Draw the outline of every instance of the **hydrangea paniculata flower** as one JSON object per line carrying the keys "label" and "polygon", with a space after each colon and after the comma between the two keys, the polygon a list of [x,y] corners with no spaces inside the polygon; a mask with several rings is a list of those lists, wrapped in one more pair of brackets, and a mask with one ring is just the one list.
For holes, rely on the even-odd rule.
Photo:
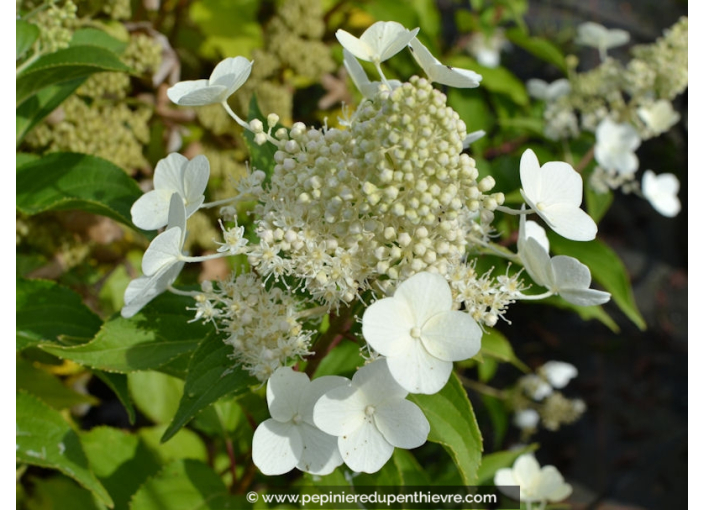
{"label": "hydrangea paniculata flower", "polygon": [[200,155],[190,160],[178,153],[172,153],[157,163],[154,173],[154,189],[141,196],[133,205],[131,209],[132,221],[137,227],[147,230],[153,230],[166,226],[169,213],[169,205],[174,193],[178,194],[182,199],[185,209],[186,219],[195,213],[204,202],[204,194],[210,174],[209,163],[205,156]]}
{"label": "hydrangea paniculata flower", "polygon": [[387,358],[389,369],[395,380],[406,390],[413,393],[434,394],[446,384],[452,370],[453,362],[470,358],[478,352],[481,346],[482,331],[470,315],[453,309],[453,299],[450,286],[443,276],[422,271],[399,285],[393,297],[384,298],[367,307],[362,320],[363,334],[370,346]]}
{"label": "hydrangea paniculata flower", "polygon": [[665,99],[661,99],[648,106],[643,106],[637,109],[637,113],[640,118],[654,135],[658,135],[667,131],[679,121],[680,117],[679,113],[674,110],[671,102]]}
{"label": "hydrangea paniculata flower", "polygon": [[220,62],[213,71],[209,79],[179,82],[167,90],[167,95],[171,101],[182,106],[201,106],[212,104],[224,103],[234,92],[242,86],[249,76],[253,62],[243,57],[239,56],[232,58],[228,58]]}
{"label": "hydrangea paniculata flower", "polygon": [[391,21],[378,21],[372,25],[358,38],[341,29],[336,32],[336,36],[341,45],[356,57],[362,60],[374,63],[376,65],[387,60],[405,48],[416,35],[420,29],[410,31],[397,22]]}
{"label": "hydrangea paniculata flower", "polygon": [[528,93],[534,98],[548,102],[553,101],[570,93],[571,87],[569,80],[563,78],[548,84],[548,83],[540,79],[530,79],[526,84]]}
{"label": "hydrangea paniculata flower", "polygon": [[540,367],[539,371],[544,375],[552,387],[556,389],[561,389],[567,386],[570,380],[578,375],[577,367],[569,363],[557,361],[548,361]]}
{"label": "hydrangea paniculata flower", "polygon": [[664,216],[669,217],[674,217],[681,211],[681,204],[677,196],[680,184],[676,176],[670,173],[666,173],[657,175],[649,169],[644,172],[641,186],[643,195],[658,212]]}
{"label": "hydrangea paniculata flower", "polygon": [[[561,501],[568,497],[572,492],[572,486],[564,481],[563,477],[555,467],[550,465],[541,468],[534,456],[529,453],[518,457],[512,468],[502,468],[497,471],[494,478],[494,482],[499,488],[503,487],[520,486],[520,501],[528,503],[537,502],[549,502],[553,503]],[[518,499],[518,491],[504,490],[507,496]]]}
{"label": "hydrangea paniculata flower", "polygon": [[[377,93],[382,82],[378,81],[370,81],[367,75],[362,67],[353,55],[347,49],[343,49],[343,63],[348,72],[348,73],[354,84],[364,97],[371,98]],[[388,83],[392,90],[401,85],[401,82],[397,80],[389,80]]]}
{"label": "hydrangea paniculata flower", "polygon": [[617,124],[611,119],[607,117],[599,123],[596,129],[596,143],[594,156],[599,165],[606,170],[614,170],[623,175],[632,175],[638,169],[639,161],[634,151],[641,145],[641,140],[634,127],[626,123]]}
{"label": "hydrangea paniculata flower", "polygon": [[178,193],[172,193],[168,214],[168,224],[166,230],[154,239],[143,256],[142,263],[143,276],[130,282],[124,294],[124,305],[121,311],[121,315],[126,318],[130,318],[140,311],[145,305],[168,288],[175,280],[183,267],[184,263],[180,258],[186,232],[186,213],[182,198]]}
{"label": "hydrangea paniculata flower", "polygon": [[618,29],[608,29],[602,25],[592,22],[586,22],[579,25],[575,43],[583,45],[593,47],[598,49],[602,60],[606,59],[606,51],[612,48],[624,45],[630,40],[630,34],[624,30]]}
{"label": "hydrangea paniculata flower", "polygon": [[584,211],[580,207],[582,200],[583,184],[581,176],[568,164],[564,162],[548,162],[541,167],[536,155],[530,148],[523,153],[520,163],[521,194],[527,203],[555,232],[568,239],[579,241],[588,241],[595,238],[597,231],[597,226],[593,219]]}
{"label": "hydrangea paniculata flower", "polygon": [[351,469],[358,472],[373,473],[379,471],[391,457],[395,447],[409,449],[418,447],[425,443],[430,429],[429,423],[418,406],[406,399],[408,392],[397,383],[390,373],[385,359],[379,359],[359,369],[348,384],[334,388],[321,397],[315,405],[313,415],[316,426],[327,433],[338,437],[337,443],[344,462]]}
{"label": "hydrangea paniculata flower", "polygon": [[252,459],[256,466],[266,475],[280,475],[297,468],[302,471],[318,475],[327,475],[343,462],[337,446],[337,438],[318,429],[313,422],[313,412],[315,404],[322,395],[336,387],[346,385],[349,381],[345,378],[337,376],[324,376],[311,381],[305,373],[295,372],[289,367],[280,367],[270,378],[267,385],[267,400],[271,418],[261,423],[255,431],[252,446]]}

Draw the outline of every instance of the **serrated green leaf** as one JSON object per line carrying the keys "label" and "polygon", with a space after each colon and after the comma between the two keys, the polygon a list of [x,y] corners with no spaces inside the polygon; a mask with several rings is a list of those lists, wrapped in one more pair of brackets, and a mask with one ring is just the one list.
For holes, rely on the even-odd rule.
{"label": "serrated green leaf", "polygon": [[118,429],[105,426],[99,426],[81,434],[81,441],[93,472],[110,494],[115,503],[115,510],[124,510],[128,508],[130,498],[147,479],[157,473],[161,466],[157,458],[138,436]]}
{"label": "serrated green leaf", "polygon": [[397,468],[401,478],[401,486],[428,486],[432,485],[432,481],[412,453],[404,449],[396,448],[393,453],[392,459]]}
{"label": "serrated green leaf", "polygon": [[46,87],[60,84],[80,78],[85,78],[95,73],[104,71],[129,72],[130,68],[121,62],[115,52],[99,47],[82,45],[84,46],[72,46],[41,57],[27,68],[16,79],[16,104],[19,105],[30,97]]}
{"label": "serrated green leaf", "polygon": [[134,425],[136,418],[136,414],[133,403],[130,398],[127,383],[127,377],[123,374],[105,372],[98,370],[94,370],[93,373],[111,389],[121,402],[127,413],[130,424]]}
{"label": "serrated green leaf", "polygon": [[556,254],[572,256],[584,264],[590,269],[593,279],[612,295],[612,299],[629,319],[641,330],[646,330],[646,324],[636,305],[630,281],[624,265],[616,253],[603,243],[597,239],[587,242],[580,242],[568,240],[549,231],[548,235],[551,248]]}
{"label": "serrated green leaf", "polygon": [[226,508],[242,508],[237,504],[237,498],[228,494],[227,489],[220,477],[205,464],[194,460],[178,460],[169,464],[153,478],[147,481],[136,493],[132,499],[129,510],[222,510]]}
{"label": "serrated green leaf", "polygon": [[112,318],[105,323],[93,340],[85,344],[72,347],[41,345],[42,349],[63,359],[69,359],[83,365],[102,370],[125,373],[141,370],[153,370],[166,365],[181,355],[188,355],[197,348],[199,342],[211,332],[212,328],[199,323],[187,323],[193,315],[185,309],[193,302],[187,297],[165,294],[157,298],[146,306],[141,312],[130,319],[125,319],[119,316]]}
{"label": "serrated green leaf", "polygon": [[16,406],[16,461],[47,468],[56,469],[67,475],[92,492],[104,503],[112,508],[113,502],[108,493],[88,467],[88,462],[79,438],[59,412],[51,408],[35,397],[21,391],[17,393]]}
{"label": "serrated green leaf", "polygon": [[200,344],[191,359],[186,378],[183,395],[176,413],[171,423],[164,434],[162,441],[167,441],[177,431],[187,423],[199,412],[225,395],[235,395],[245,392],[249,386],[259,382],[229,358],[232,353],[232,347],[225,344],[216,332],[212,331]]}
{"label": "serrated green leaf", "polygon": [[16,362],[16,387],[29,393],[37,397],[54,409],[59,410],[82,404],[88,404],[95,405],[99,403],[98,399],[90,395],[80,394],[66,386],[59,378],[45,371],[35,367],[32,363],[18,356]]}
{"label": "serrated green leaf", "polygon": [[528,446],[514,450],[510,450],[492,453],[484,456],[478,474],[478,478],[477,485],[492,484],[495,473],[502,468],[511,467],[515,461],[520,455],[537,450],[537,444],[533,444]]}
{"label": "serrated green leaf", "polygon": [[155,371],[141,371],[127,374],[128,386],[132,399],[139,411],[156,424],[166,424],[172,419],[178,407],[180,399],[183,393],[184,383],[181,379]]}
{"label": "serrated green leaf", "polygon": [[89,212],[107,216],[133,228],[130,211],[132,204],[143,194],[136,182],[127,176],[124,171],[112,163],[99,157],[75,153],[59,153],[51,154],[18,167],[16,177],[16,206],[21,212],[31,215],[50,210],[80,209]]}
{"label": "serrated green leaf", "polygon": [[[42,120],[52,112],[84,82],[85,78],[81,77],[58,85],[53,85],[43,89],[25,101],[17,107],[16,114],[16,146],[18,146],[29,132]],[[16,166],[20,166],[19,161]]]}
{"label": "serrated green leaf", "polygon": [[16,19],[16,60],[19,60],[31,47],[40,35],[40,31],[38,27],[21,19]]}
{"label": "serrated green leaf", "polygon": [[91,338],[96,334],[102,323],[99,317],[84,305],[79,295],[71,290],[51,281],[43,280],[30,280],[22,278],[16,278],[16,349],[20,350],[44,342],[58,342],[60,335],[82,338]]}
{"label": "serrated green leaf", "polygon": [[558,47],[549,41],[543,38],[530,36],[519,28],[511,28],[505,32],[507,39],[513,43],[539,58],[558,67],[561,71],[567,74],[568,70],[564,56]]}
{"label": "serrated green leaf", "polygon": [[525,372],[531,371],[524,363],[519,360],[515,354],[509,341],[502,333],[492,328],[488,328],[482,337],[481,353],[485,356],[488,356],[501,361],[510,363]]}
{"label": "serrated green leaf", "polygon": [[481,462],[481,453],[483,449],[481,432],[478,427],[472,406],[462,385],[457,377],[453,372],[448,382],[441,391],[433,395],[412,395],[408,398],[419,406],[430,423],[430,432],[427,440],[440,444],[448,451],[459,471],[465,485],[475,485],[477,478],[477,471]]}
{"label": "serrated green leaf", "polygon": [[117,39],[102,30],[90,27],[85,27],[79,29],[74,32],[69,45],[72,46],[94,46],[106,49],[118,55],[122,53],[126,48],[129,43]]}

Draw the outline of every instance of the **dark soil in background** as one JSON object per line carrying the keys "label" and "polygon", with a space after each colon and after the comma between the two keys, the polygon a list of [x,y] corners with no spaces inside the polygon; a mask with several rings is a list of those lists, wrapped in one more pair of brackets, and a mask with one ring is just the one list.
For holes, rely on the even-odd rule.
{"label": "dark soil in background", "polygon": [[[625,264],[633,284],[636,301],[649,329],[640,332],[612,303],[605,307],[622,329],[616,334],[594,321],[586,323],[573,314],[543,307],[513,305],[506,316],[514,323],[504,328],[520,358],[534,368],[551,359],[566,361],[578,366],[579,376],[566,388],[566,395],[584,399],[589,409],[580,421],[557,432],[542,431],[532,438],[542,445],[536,455],[541,464],[554,463],[575,489],[571,501],[585,505],[579,508],[671,510],[687,507],[687,404],[688,400],[687,369],[687,132],[682,121],[669,132],[644,143],[638,151],[640,169],[676,173],[682,184],[679,196],[684,209],[675,219],[663,218],[643,199],[617,193],[615,203],[600,225],[599,238],[615,249]],[[631,33],[631,44],[650,43],[688,11],[686,1],[667,0],[576,0],[544,1],[530,0],[527,20],[533,34],[557,33],[585,21],[596,21],[610,28],[623,28]],[[551,80],[560,77],[552,68],[535,67],[536,60],[515,49],[504,56],[504,63],[524,80],[535,77]],[[588,69],[599,63],[595,52],[577,49],[581,68]],[[686,93],[675,100],[675,108],[686,118]],[[618,58],[628,58],[627,48],[609,53]],[[512,427],[508,438],[518,441],[518,433]]]}

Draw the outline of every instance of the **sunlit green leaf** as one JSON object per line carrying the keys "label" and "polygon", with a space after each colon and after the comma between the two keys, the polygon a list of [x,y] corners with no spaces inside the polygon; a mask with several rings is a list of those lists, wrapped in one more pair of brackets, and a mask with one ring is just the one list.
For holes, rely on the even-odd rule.
{"label": "sunlit green leaf", "polygon": [[55,409],[59,410],[82,404],[89,404],[94,405],[98,403],[98,399],[90,395],[81,394],[66,386],[58,377],[51,374],[32,365],[32,363],[20,357],[17,357],[16,366],[16,387],[29,393],[37,397]]}
{"label": "sunlit green leaf", "polygon": [[181,379],[155,371],[141,371],[127,374],[128,386],[133,402],[140,412],[156,424],[166,424],[172,419],[178,407],[183,391],[184,383]]}
{"label": "sunlit green leaf", "polygon": [[40,35],[39,28],[35,25],[27,22],[21,19],[16,19],[16,59],[20,59],[31,47]]}

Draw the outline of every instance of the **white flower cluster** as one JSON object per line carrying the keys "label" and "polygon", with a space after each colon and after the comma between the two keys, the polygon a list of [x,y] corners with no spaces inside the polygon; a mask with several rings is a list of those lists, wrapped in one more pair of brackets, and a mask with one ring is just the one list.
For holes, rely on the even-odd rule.
{"label": "white flower cluster", "polygon": [[521,429],[525,438],[534,433],[541,421],[546,429],[554,431],[559,429],[561,425],[572,423],[578,419],[586,409],[584,401],[580,399],[568,399],[559,391],[567,386],[570,380],[577,376],[577,368],[567,362],[550,361],[539,367],[535,374],[529,374],[520,378],[516,387],[518,391],[514,398],[513,406],[515,410],[514,425]]}
{"label": "white flower cluster", "polygon": [[[610,30],[590,21],[579,26],[576,42],[599,49],[602,62],[597,68],[581,73],[574,72],[577,62],[576,57],[567,57],[570,67],[569,80],[562,79],[550,84],[537,80],[529,80],[526,87],[532,96],[546,103],[544,113],[546,137],[556,140],[578,137],[580,129],[595,132],[596,141],[594,157],[598,165],[590,179],[591,186],[598,192],[621,188],[626,193],[639,190],[635,176],[640,164],[635,152],[643,141],[666,132],[679,121],[680,116],[672,106],[671,100],[686,89],[688,80],[687,43],[688,21],[685,16],[653,44],[635,46],[632,51],[633,57],[625,66],[606,54],[607,50],[627,43],[630,38],[626,31],[614,29]],[[663,180],[658,180],[648,177],[649,193],[641,193],[659,213],[672,217],[679,213],[680,207],[676,194],[678,186],[670,184],[676,177],[671,174],[664,174]]]}

